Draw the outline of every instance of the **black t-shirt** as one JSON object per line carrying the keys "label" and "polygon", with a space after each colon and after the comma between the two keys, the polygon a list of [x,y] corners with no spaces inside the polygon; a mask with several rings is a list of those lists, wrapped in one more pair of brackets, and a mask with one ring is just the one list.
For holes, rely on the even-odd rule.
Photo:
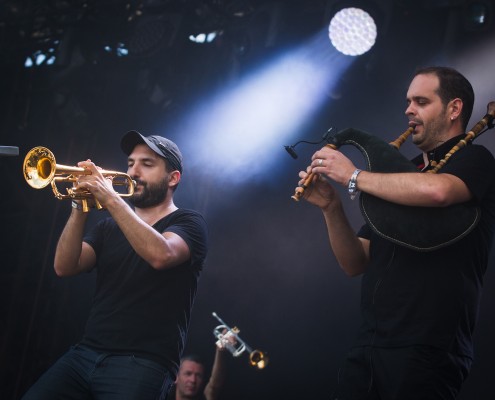
{"label": "black t-shirt", "polygon": [[[370,262],[362,279],[361,305],[364,321],[358,336],[357,345],[371,345],[389,347],[400,347],[412,345],[431,345],[462,356],[473,357],[472,336],[477,317],[482,285],[495,228],[495,159],[485,147],[472,144],[456,152],[438,173],[447,173],[457,176],[465,182],[474,197],[472,202],[481,208],[481,218],[474,230],[454,244],[430,252],[418,252],[386,240],[376,234],[366,225],[359,231],[358,236],[370,239]],[[459,141],[457,137],[440,146],[432,155],[438,161]],[[422,155],[413,160],[419,166],[423,162]]]}
{"label": "black t-shirt", "polygon": [[153,227],[160,233],[167,231],[175,233],[185,240],[190,249],[191,257],[187,262],[174,268],[163,270],[155,270],[135,252],[114,220],[110,218],[100,221],[84,240],[94,248],[97,258],[97,273],[96,288],[92,307],[83,338],[81,343],[99,351],[117,354],[131,354],[158,362],[176,375],[185,341],[192,307],[196,293],[198,280],[207,252],[207,226],[201,215],[191,210],[179,209],[157,222]]}

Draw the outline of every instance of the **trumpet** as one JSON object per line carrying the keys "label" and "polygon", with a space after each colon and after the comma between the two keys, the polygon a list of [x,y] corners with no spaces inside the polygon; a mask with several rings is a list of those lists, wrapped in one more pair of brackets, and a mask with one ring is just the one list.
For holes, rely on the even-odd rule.
{"label": "trumpet", "polygon": [[[25,179],[30,186],[36,189],[41,189],[51,184],[55,197],[60,200],[68,199],[75,200],[81,200],[84,213],[89,211],[88,199],[93,199],[98,210],[103,208],[88,190],[84,189],[66,188],[67,194],[63,194],[59,191],[57,183],[73,183],[77,181],[77,176],[86,175],[91,175],[91,171],[82,168],[57,164],[53,153],[46,147],[39,146],[33,148],[26,154],[23,165],[23,174]],[[127,193],[122,193],[116,192],[122,197],[130,197],[134,194],[135,183],[129,175],[121,172],[106,170],[100,170],[103,176],[107,177],[112,179],[112,185],[117,186],[127,186]]]}
{"label": "trumpet", "polygon": [[225,348],[229,350],[234,357],[237,357],[246,351],[249,353],[249,361],[250,365],[258,369],[263,369],[267,366],[269,359],[266,353],[259,350],[252,350],[239,336],[240,330],[236,327],[230,328],[214,311],[212,314],[221,324],[214,328],[213,334],[217,340],[216,345],[220,348]]}

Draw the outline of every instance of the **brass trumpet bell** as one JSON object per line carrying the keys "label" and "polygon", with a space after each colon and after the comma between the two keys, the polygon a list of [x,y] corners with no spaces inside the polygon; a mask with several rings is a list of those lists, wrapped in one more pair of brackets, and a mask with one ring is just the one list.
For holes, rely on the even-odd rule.
{"label": "brass trumpet bell", "polygon": [[[36,189],[41,189],[51,184],[54,193],[56,198],[61,200],[65,199],[78,200],[82,200],[84,212],[88,212],[87,199],[94,199],[97,208],[102,208],[91,193],[87,190],[82,189],[66,188],[66,195],[60,192],[57,185],[59,183],[75,183],[77,180],[77,176],[86,175],[90,175],[91,171],[78,167],[56,164],[56,159],[52,152],[46,147],[39,146],[32,149],[26,154],[23,165],[23,174],[26,181],[30,186]],[[135,183],[129,175],[121,172],[105,170],[100,170],[103,176],[111,178],[113,186],[127,186],[127,193],[120,193],[116,191],[121,197],[130,197],[134,194]]]}
{"label": "brass trumpet bell", "polygon": [[267,365],[269,360],[267,354],[259,350],[255,350],[250,353],[249,358],[250,365],[257,368],[258,369],[264,369]]}

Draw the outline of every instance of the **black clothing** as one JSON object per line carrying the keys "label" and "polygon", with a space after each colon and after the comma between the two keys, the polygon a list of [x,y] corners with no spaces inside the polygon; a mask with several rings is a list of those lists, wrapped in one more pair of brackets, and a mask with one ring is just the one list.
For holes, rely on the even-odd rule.
{"label": "black clothing", "polygon": [[[453,155],[449,161],[439,172],[455,175],[464,181],[473,195],[473,202],[481,207],[481,219],[477,227],[467,236],[453,245],[430,252],[418,252],[396,245],[377,236],[366,226],[357,235],[371,239],[370,252],[370,261],[362,282],[362,308],[365,321],[356,344],[399,347],[421,344],[435,346],[461,356],[473,357],[472,336],[476,320],[484,273],[486,269],[495,226],[495,162],[492,155],[482,146],[470,145]],[[434,154],[438,161],[459,139],[455,138],[436,149]],[[415,159],[418,165],[423,161],[421,156]]]}
{"label": "black clothing", "polygon": [[97,272],[96,290],[91,311],[81,343],[95,350],[115,354],[131,354],[157,362],[166,367],[172,374],[177,375],[181,354],[184,348],[191,310],[196,293],[198,280],[207,252],[207,226],[202,216],[193,210],[178,209],[157,222],[153,227],[159,232],[173,232],[186,241],[191,253],[191,258],[186,263],[170,269],[162,270],[155,270],[135,252],[113,219],[109,218],[99,222],[89,235],[83,239],[92,246],[97,256]]}
{"label": "black clothing", "polygon": [[455,400],[460,391],[461,386],[468,373],[471,363],[469,359],[453,355],[440,349],[429,346],[415,346],[395,348],[370,346],[354,347],[349,353],[344,365],[339,372],[340,385],[330,398],[332,400],[354,400],[358,399],[375,400]]}
{"label": "black clothing", "polygon": [[75,345],[59,358],[36,382],[22,398],[22,400],[66,400],[70,399],[85,400],[116,400],[157,400],[157,393],[171,386],[174,381],[170,372],[166,368],[151,360],[130,355],[115,355],[108,353],[97,352],[81,345]]}
{"label": "black clothing", "polygon": [[[414,345],[427,345],[439,348],[456,355],[473,358],[472,336],[477,317],[482,285],[495,228],[495,159],[485,147],[472,144],[456,152],[438,173],[447,173],[457,176],[465,182],[473,196],[472,202],[481,208],[481,218],[474,230],[458,242],[440,249],[428,252],[418,252],[392,243],[378,236],[365,225],[357,235],[370,239],[370,262],[363,277],[361,305],[364,319],[356,344],[360,346],[402,347]],[[435,150],[434,155],[438,161],[460,138],[454,138]],[[424,161],[421,156],[415,159],[418,165]]]}
{"label": "black clothing", "polygon": [[[473,333],[476,322],[484,277],[495,229],[495,159],[486,148],[472,144],[454,153],[438,173],[449,173],[461,179],[468,187],[473,197],[470,203],[480,208],[481,216],[477,226],[467,235],[455,243],[436,250],[420,252],[393,243],[374,233],[370,227],[364,224],[357,236],[370,240],[370,259],[361,282],[361,308],[363,320],[356,342],[339,373],[339,382],[331,400],[350,400],[363,399],[372,400],[455,399],[470,369],[473,357]],[[431,170],[431,160],[438,162],[459,140],[460,136],[450,140],[428,154],[430,165],[425,166],[422,154],[413,160],[419,171]]]}

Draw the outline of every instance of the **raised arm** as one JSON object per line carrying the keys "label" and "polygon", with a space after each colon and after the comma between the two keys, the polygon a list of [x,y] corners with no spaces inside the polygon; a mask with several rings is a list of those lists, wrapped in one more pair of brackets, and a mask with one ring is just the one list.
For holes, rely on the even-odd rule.
{"label": "raised arm", "polygon": [[[362,171],[357,177],[357,188],[362,191],[391,202],[404,205],[415,206],[444,207],[453,204],[465,202],[471,199],[472,195],[464,182],[456,176],[447,173],[433,174],[415,172],[405,173],[381,173]],[[356,167],[346,156],[339,151],[324,147],[313,155],[312,168],[315,173],[323,175],[336,183],[346,187]]]}
{"label": "raised arm", "polygon": [[87,214],[79,210],[73,208],[70,216],[63,230],[56,247],[54,262],[54,267],[55,271],[58,276],[70,276],[78,274],[85,271],[89,271],[94,265],[96,261],[96,256],[93,248],[83,241],[83,237],[85,222],[87,218]]}
{"label": "raised arm", "polygon": [[215,400],[219,398],[220,393],[225,381],[226,359],[228,356],[228,351],[222,347],[217,346],[216,349],[214,361],[210,378],[204,390],[204,393],[206,400]]}
{"label": "raised arm", "polygon": [[184,240],[177,234],[170,232],[159,233],[151,225],[142,219],[126,204],[122,198],[116,197],[107,202],[105,205],[135,251],[155,269],[165,269],[174,267],[184,262],[190,258],[190,251],[188,246]]}
{"label": "raised arm", "polygon": [[[93,174],[80,177],[79,187],[89,190],[101,204],[111,215],[120,228],[135,251],[155,269],[162,269],[171,268],[181,264],[190,258],[190,251],[188,245],[179,235],[169,232],[161,233],[156,231],[152,226],[157,221],[153,214],[143,217],[139,216],[115,191],[110,180],[102,175],[94,164],[88,161],[78,163],[78,166],[90,169]],[[157,215],[164,215],[163,211],[168,205],[166,204],[157,210]]]}

